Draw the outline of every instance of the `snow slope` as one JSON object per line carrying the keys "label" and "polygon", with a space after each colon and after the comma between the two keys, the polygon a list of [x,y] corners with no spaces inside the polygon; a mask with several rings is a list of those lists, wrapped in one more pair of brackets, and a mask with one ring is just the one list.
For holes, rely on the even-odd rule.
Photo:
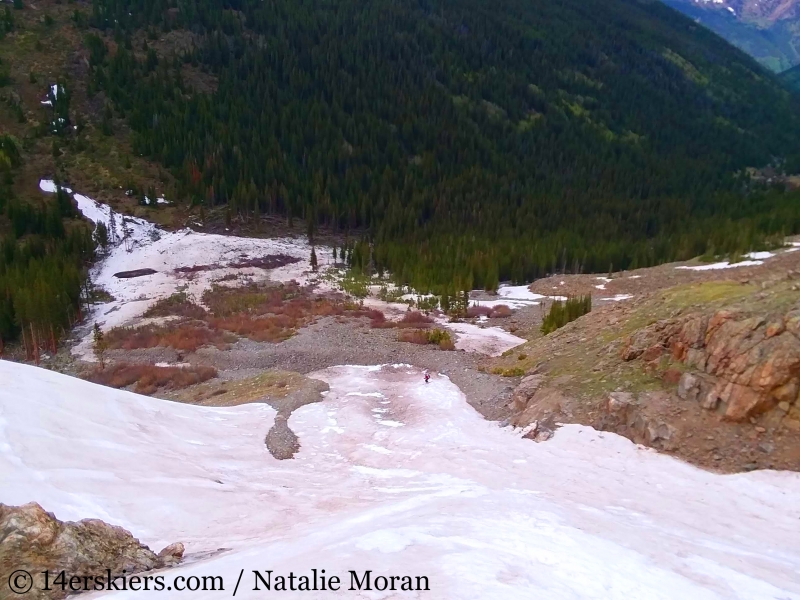
{"label": "snow slope", "polygon": [[[348,571],[429,577],[430,592],[393,592],[283,593],[282,597],[479,599],[538,598],[659,599],[800,598],[798,520],[800,516],[800,474],[766,471],[732,476],[711,474],[637,446],[622,438],[577,426],[565,426],[547,443],[536,444],[481,418],[446,377],[435,375],[427,386],[412,367],[335,367],[315,375],[331,384],[324,402],[302,407],[288,420],[303,445],[295,460],[277,461],[266,450],[263,437],[273,422],[274,410],[260,403],[224,409],[188,406],[101,387],[44,370],[0,360],[0,502],[15,504],[36,500],[63,520],[95,516],[125,527],[154,548],[178,540],[186,542],[189,559],[223,547],[227,550],[167,572],[165,576],[222,575],[229,594],[242,568],[246,572],[236,597],[261,598],[266,592],[252,592],[252,569],[306,575],[313,567],[349,580]],[[220,597],[220,592],[197,592],[193,598]],[[115,592],[115,596],[137,597],[134,592]]]}

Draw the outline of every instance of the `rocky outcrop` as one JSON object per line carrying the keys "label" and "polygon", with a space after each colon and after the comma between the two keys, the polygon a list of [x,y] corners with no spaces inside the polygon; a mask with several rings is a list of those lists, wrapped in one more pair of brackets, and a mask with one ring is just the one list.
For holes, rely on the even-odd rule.
{"label": "rocky outcrop", "polygon": [[723,310],[710,314],[696,314],[660,321],[638,331],[626,340],[619,355],[626,361],[638,359],[648,363],[660,361],[665,354],[691,370],[682,375],[678,383],[678,395],[684,399],[698,402],[705,408],[722,412],[730,421],[742,421],[774,409],[785,412],[785,426],[800,431],[800,404],[797,399],[800,388],[800,307],[782,314],[766,316],[754,316]]}
{"label": "rocky outcrop", "polygon": [[51,591],[43,591],[42,571],[53,573],[65,571],[66,575],[94,576],[119,575],[125,570],[126,575],[177,565],[183,557],[184,548],[182,543],[170,544],[157,555],[121,527],[110,525],[98,519],[86,519],[79,522],[62,522],[35,502],[17,507],[0,504],[0,598],[20,598],[9,587],[9,577],[14,571],[23,570],[33,574],[34,580],[31,590],[24,595],[26,599],[62,598],[71,590],[51,585]]}
{"label": "rocky outcrop", "polygon": [[605,406],[605,413],[596,418],[592,424],[596,429],[611,431],[624,435],[635,442],[664,450],[669,450],[673,448],[676,437],[676,429],[668,423],[649,415],[642,407],[659,401],[659,392],[645,392],[638,397],[628,392],[613,392],[608,395]]}

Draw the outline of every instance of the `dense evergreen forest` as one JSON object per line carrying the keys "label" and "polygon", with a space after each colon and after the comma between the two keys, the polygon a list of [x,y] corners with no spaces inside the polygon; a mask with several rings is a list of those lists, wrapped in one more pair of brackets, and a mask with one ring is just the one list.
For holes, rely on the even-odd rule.
{"label": "dense evergreen forest", "polygon": [[800,91],[800,64],[784,71],[779,74],[779,78],[784,82],[784,84],[793,89]]}
{"label": "dense evergreen forest", "polygon": [[80,319],[84,285],[87,280],[86,269],[94,254],[94,244],[89,227],[82,222],[73,220],[77,215],[71,199],[62,189],[51,201],[35,204],[16,198],[12,191],[13,175],[22,160],[18,142],[10,136],[3,134],[0,138],[0,354],[6,341],[22,338],[28,357],[36,359],[41,348],[55,351],[59,340],[65,331]]}
{"label": "dense evergreen forest", "polygon": [[320,226],[351,232],[375,244],[371,263],[421,290],[443,291],[496,286],[499,279],[528,280],[556,270],[604,271],[644,266],[704,254],[741,252],[800,229],[800,197],[775,189],[758,189],[744,174],[745,167],[797,164],[800,153],[800,103],[771,74],[717,36],[660,3],[629,0],[407,0],[93,0],[86,43],[92,70],[92,91],[104,94],[134,130],[134,150],[163,164],[178,177],[180,197],[209,207],[226,206],[231,218],[252,219],[262,214],[284,214],[290,226],[301,218],[311,235]]}

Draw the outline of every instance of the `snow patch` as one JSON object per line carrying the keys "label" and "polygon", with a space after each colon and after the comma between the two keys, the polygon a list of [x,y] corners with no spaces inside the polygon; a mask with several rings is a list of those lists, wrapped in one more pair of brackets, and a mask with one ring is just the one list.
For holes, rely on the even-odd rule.
{"label": "snow patch", "polygon": [[685,266],[685,265],[674,267],[677,269],[702,271],[733,268],[735,267],[756,266],[764,264],[762,260],[747,260],[739,262],[731,263],[729,261],[693,266]]}
{"label": "snow patch", "polygon": [[632,294],[617,294],[616,296],[610,297],[600,298],[600,300],[605,301],[622,301],[630,299],[634,297]]}

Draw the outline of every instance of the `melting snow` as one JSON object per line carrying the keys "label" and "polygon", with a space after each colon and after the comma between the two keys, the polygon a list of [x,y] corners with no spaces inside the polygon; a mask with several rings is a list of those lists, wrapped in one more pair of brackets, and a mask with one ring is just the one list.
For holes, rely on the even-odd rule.
{"label": "melting snow", "polygon": [[764,260],[776,256],[772,253],[767,251],[762,251],[758,252],[750,252],[744,255],[746,257],[750,259],[759,260]]}
{"label": "melting snow", "polygon": [[677,266],[676,269],[683,269],[700,271],[722,269],[738,267],[762,265],[764,260],[774,257],[774,253],[767,251],[760,251],[756,252],[750,252],[742,256],[751,260],[744,260],[733,263],[726,261],[709,264],[693,266]]}
{"label": "melting snow", "polygon": [[620,301],[627,300],[634,297],[633,296],[632,294],[618,294],[612,297],[600,298],[600,300],[607,301]]}
{"label": "melting snow", "polygon": [[[96,223],[104,222],[109,228],[109,235],[113,242],[107,255],[94,266],[91,273],[93,281],[111,294],[115,299],[97,307],[90,325],[97,322],[105,328],[120,326],[142,316],[153,303],[182,289],[199,302],[203,291],[211,286],[212,282],[232,273],[256,281],[267,279],[284,282],[296,279],[301,283],[306,283],[309,276],[311,246],[303,239],[284,238],[272,239],[257,239],[201,233],[188,229],[172,232],[166,231],[143,219],[124,215],[84,195],[77,193],[73,196],[83,216]],[[230,264],[275,254],[282,254],[297,258],[298,262],[268,271],[257,267],[233,268]],[[90,331],[72,351],[86,360],[93,360]],[[157,273],[135,278],[121,279],[114,277],[115,273],[146,268],[154,269]],[[213,268],[192,273],[179,273],[175,269],[209,264]],[[55,194],[57,187],[53,181],[41,180],[40,190]],[[330,255],[328,251],[318,251],[319,265],[325,265]],[[110,225],[112,215],[116,223],[112,232]]]}
{"label": "melting snow", "polygon": [[752,266],[763,265],[763,260],[746,260],[730,264],[729,261],[693,266],[677,266],[676,269],[680,269],[700,271],[723,269],[738,267]]}
{"label": "melting snow", "polygon": [[[501,305],[505,305],[512,309],[517,309],[526,307],[539,305],[543,299],[562,300],[566,298],[559,296],[547,296],[535,293],[530,290],[528,285],[521,285],[517,286],[507,285],[501,285],[497,291],[498,299],[489,300],[469,298],[472,305],[493,308]],[[485,293],[480,290],[471,291],[471,296]]]}
{"label": "melting snow", "polygon": [[[800,517],[800,473],[762,471],[728,476],[709,473],[635,445],[621,437],[578,426],[563,426],[549,442],[535,444],[480,418],[449,379],[435,374],[427,385],[419,371],[405,367],[335,367],[314,375],[331,385],[324,401],[295,410],[288,422],[302,443],[294,460],[277,461],[266,450],[263,437],[273,423],[276,411],[264,403],[216,409],[174,403],[98,386],[46,370],[0,360],[0,502],[15,505],[35,500],[62,519],[100,518],[126,528],[156,550],[173,541],[184,541],[189,559],[225,547],[230,551],[163,572],[164,577],[220,575],[230,595],[242,568],[246,572],[236,597],[260,599],[265,591],[253,592],[252,570],[308,574],[313,567],[340,576],[345,584],[339,593],[311,597],[470,599],[542,598],[555,599],[799,599],[797,524]],[[427,576],[432,591],[416,595],[348,591],[350,569],[361,573],[369,569],[373,574]],[[391,419],[404,427],[381,426],[370,411],[379,404],[390,409]],[[192,597],[215,599],[221,593],[197,591]],[[138,592],[115,592],[114,597],[138,598]],[[351,392],[379,393],[385,400]]]}

